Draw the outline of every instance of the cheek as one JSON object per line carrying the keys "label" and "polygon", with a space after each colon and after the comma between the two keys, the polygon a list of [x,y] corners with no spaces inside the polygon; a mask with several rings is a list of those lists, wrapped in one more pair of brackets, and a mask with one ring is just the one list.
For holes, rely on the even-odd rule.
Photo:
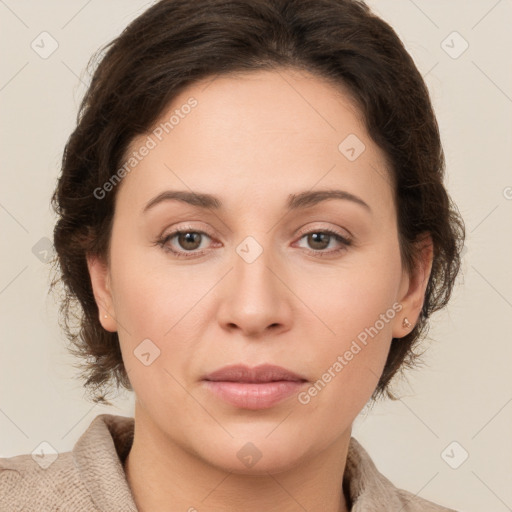
{"label": "cheek", "polygon": [[388,252],[384,250],[371,252],[366,261],[359,261],[357,265],[337,272],[325,280],[325,285],[308,290],[308,304],[319,318],[306,324],[310,332],[308,338],[312,339],[316,330],[316,343],[308,348],[308,360],[315,361],[316,384],[302,396],[302,402],[315,409],[329,411],[352,411],[355,416],[367,401],[375,389],[385,364],[392,339],[392,328],[400,314],[401,305],[396,301],[401,272],[398,248],[389,247]]}
{"label": "cheek", "polygon": [[176,376],[179,381],[183,381],[182,375],[177,372],[189,367],[194,358],[197,334],[191,324],[199,325],[202,304],[198,304],[210,285],[201,284],[201,276],[193,272],[185,271],[185,267],[174,268],[162,257],[155,258],[158,248],[140,247],[140,241],[129,240],[120,228],[117,235],[112,237],[111,264],[112,288],[123,361],[131,383],[140,400],[150,404],[162,390],[181,397],[182,391],[179,385],[172,379],[171,374]]}
{"label": "cheek", "polygon": [[118,228],[113,234],[112,238],[111,259],[113,295],[115,299],[115,308],[122,332],[120,334],[131,339],[132,344],[139,342],[146,338],[164,340],[164,334],[168,332],[184,313],[184,309],[188,300],[186,283],[180,282],[180,272],[173,272],[170,266],[161,266],[165,259],[159,258],[158,266],[155,265],[154,257],[160,249],[156,247],[146,247],[133,235],[129,235],[129,229]]}
{"label": "cheek", "polygon": [[[401,267],[398,245],[383,245],[379,247],[375,246],[361,254],[355,254],[328,272],[320,273],[303,272],[304,277],[299,280],[302,284],[300,293],[316,318],[316,323],[322,338],[329,342],[338,340],[342,343],[357,336],[360,332],[374,325],[381,315],[386,315],[385,320],[396,315],[396,303],[401,277]],[[380,330],[390,333],[392,322],[386,322],[383,327],[379,321]]]}

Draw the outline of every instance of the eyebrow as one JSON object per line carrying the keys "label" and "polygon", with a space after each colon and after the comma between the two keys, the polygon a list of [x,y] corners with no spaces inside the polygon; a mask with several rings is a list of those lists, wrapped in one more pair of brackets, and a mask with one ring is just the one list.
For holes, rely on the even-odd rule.
{"label": "eyebrow", "polygon": [[[364,207],[367,211],[371,212],[370,206],[358,196],[342,190],[338,190],[326,189],[328,190],[306,191],[296,194],[290,194],[287,199],[286,208],[289,210],[294,210],[311,207],[323,201],[334,199],[350,201]],[[166,201],[176,200],[198,207],[206,209],[221,210],[223,206],[222,202],[218,197],[211,194],[177,190],[168,190],[159,194],[148,202],[143,209],[143,213],[145,213],[156,205]]]}

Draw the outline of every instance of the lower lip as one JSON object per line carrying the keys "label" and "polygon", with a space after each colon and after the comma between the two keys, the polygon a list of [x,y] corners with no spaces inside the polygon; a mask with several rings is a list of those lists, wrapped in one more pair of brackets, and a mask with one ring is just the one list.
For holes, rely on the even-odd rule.
{"label": "lower lip", "polygon": [[204,383],[210,391],[225,401],[237,407],[247,409],[255,410],[269,408],[296,393],[306,384],[304,381],[279,381],[260,383],[251,383],[220,381],[206,381]]}

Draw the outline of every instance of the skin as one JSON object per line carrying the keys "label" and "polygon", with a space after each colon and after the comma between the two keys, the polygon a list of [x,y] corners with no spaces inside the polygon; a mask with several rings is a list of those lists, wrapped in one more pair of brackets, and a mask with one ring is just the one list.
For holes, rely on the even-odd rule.
{"label": "skin", "polygon": [[[401,265],[394,201],[384,154],[370,139],[357,108],[345,92],[308,73],[283,69],[222,76],[193,84],[173,100],[158,122],[166,120],[192,96],[199,102],[122,181],[117,192],[109,264],[89,255],[88,265],[103,328],[118,332],[124,361],[136,396],[134,441],[124,469],[140,511],[257,511],[261,510],[343,512],[349,509],[341,486],[353,421],[372,395],[384,367],[392,338],[401,338],[411,330],[402,326],[404,316],[414,325],[421,310],[432,261],[431,243],[422,253],[410,275]],[[305,405],[294,395],[268,409],[252,411],[235,407],[210,394],[201,380],[204,375],[229,364],[277,364],[304,376],[311,386],[347,351],[358,334],[374,324],[394,303],[403,307],[325,387]],[[288,195],[310,190],[341,189],[363,199],[372,211],[350,200],[331,199],[290,213],[284,208]],[[174,200],[160,203],[143,214],[144,205],[164,190],[186,190],[217,195],[224,205],[222,210],[203,209]],[[179,259],[154,241],[176,229],[208,233],[187,244],[176,236],[166,246],[195,256]],[[337,146],[350,134],[356,134],[366,147],[358,158],[350,162]],[[161,354],[147,367],[133,353],[142,340],[150,338]],[[264,251],[250,264],[235,249],[248,236],[252,236]],[[253,467],[245,467],[236,454],[250,441],[262,455]],[[332,229],[353,241],[348,247],[328,235],[319,241],[306,235]],[[146,135],[133,139],[130,152],[143,146]]]}

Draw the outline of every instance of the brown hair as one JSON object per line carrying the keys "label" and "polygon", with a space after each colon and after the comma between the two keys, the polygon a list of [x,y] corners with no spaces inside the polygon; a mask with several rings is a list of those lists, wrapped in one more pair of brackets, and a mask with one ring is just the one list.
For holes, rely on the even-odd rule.
{"label": "brown hair", "polygon": [[386,364],[373,396],[374,400],[385,393],[394,398],[389,389],[390,380],[401,369],[417,366],[419,354],[414,350],[427,328],[429,316],[448,302],[460,265],[460,253],[464,239],[464,223],[443,186],[444,160],[438,127],[426,86],[412,59],[391,27],[373,14],[363,2],[341,0],[161,0],[140,15],[115,39],[102,49],[105,53],[95,71],[78,113],[76,128],[70,136],[64,150],[61,173],[51,202],[58,217],[54,231],[55,267],[58,274],[52,281],[52,288],[61,281],[64,294],[60,301],[61,324],[70,342],[70,351],[85,358],[82,368],[86,387],[94,392],[93,401],[106,401],[103,392],[113,383],[132,389],[122,361],[118,334],[105,331],[100,322],[86,262],[86,253],[98,255],[108,262],[109,245],[117,186],[100,200],[93,192],[105,184],[121,166],[128,146],[134,137],[147,132],[176,95],[195,81],[220,74],[266,69],[293,68],[307,71],[349,91],[361,111],[370,137],[385,151],[390,163],[396,206],[401,255],[405,268],[411,269],[418,254],[417,240],[423,233],[430,233],[434,244],[434,260],[419,321],[408,335],[392,342]]}

